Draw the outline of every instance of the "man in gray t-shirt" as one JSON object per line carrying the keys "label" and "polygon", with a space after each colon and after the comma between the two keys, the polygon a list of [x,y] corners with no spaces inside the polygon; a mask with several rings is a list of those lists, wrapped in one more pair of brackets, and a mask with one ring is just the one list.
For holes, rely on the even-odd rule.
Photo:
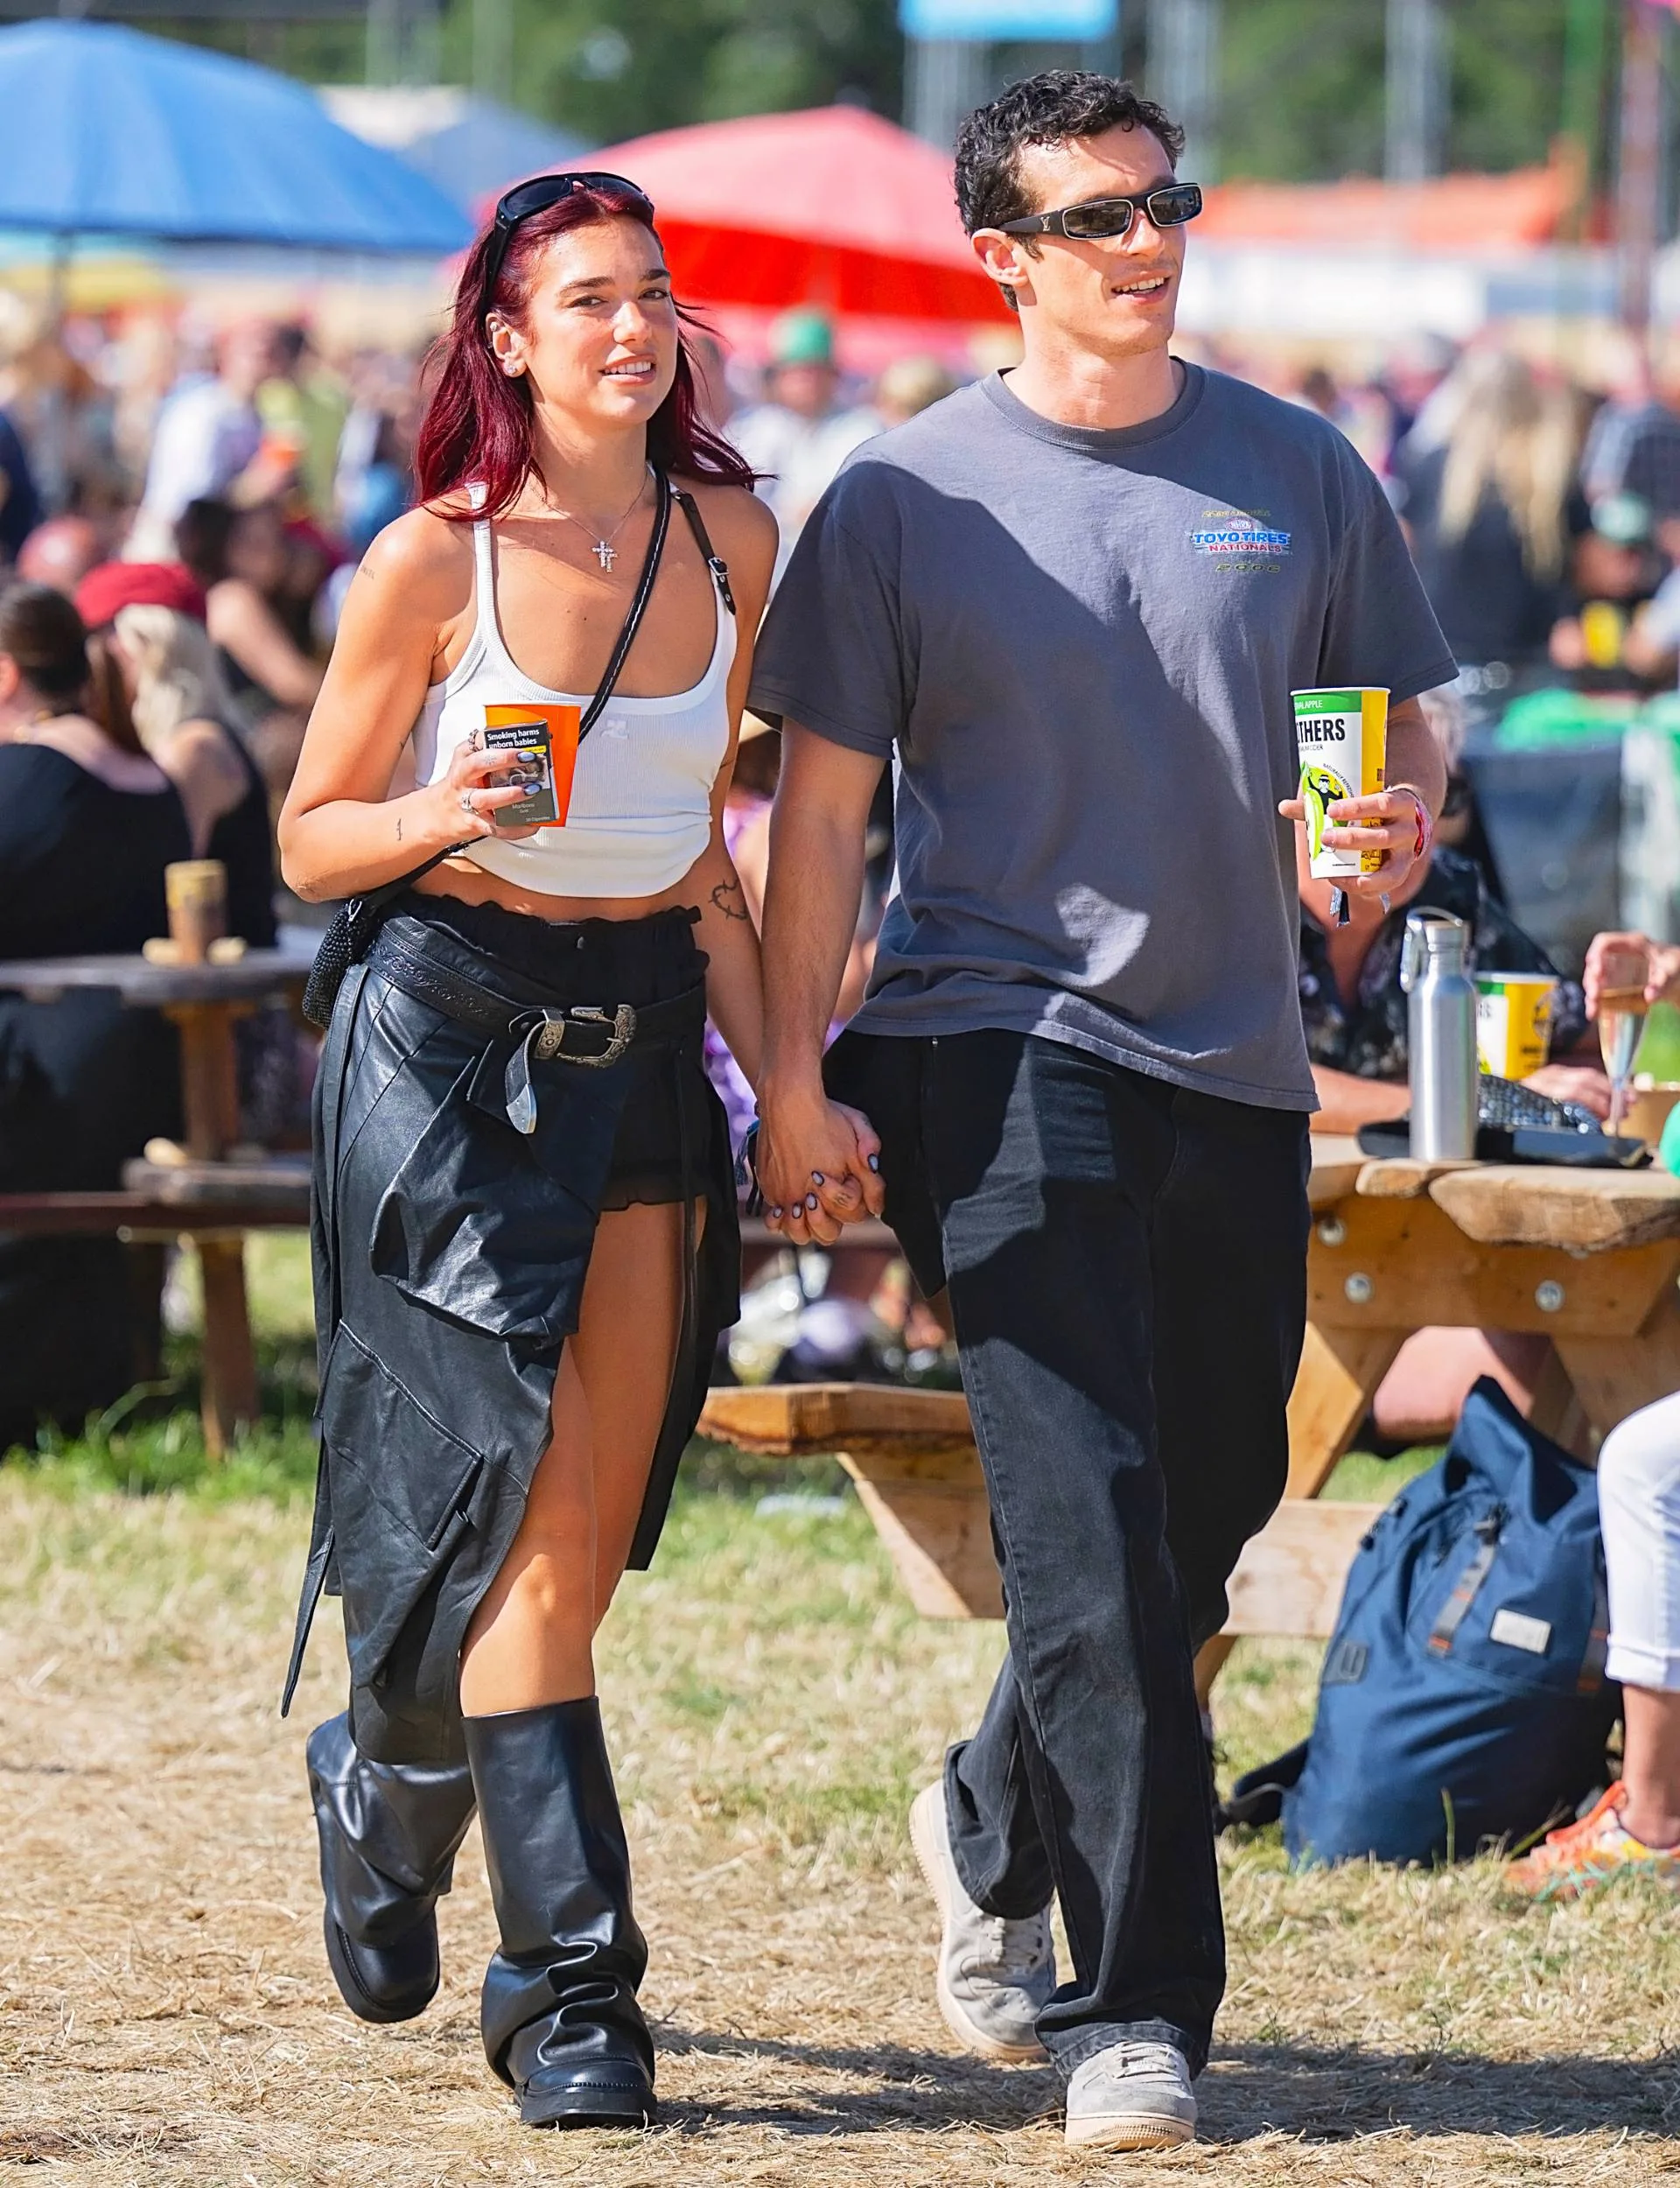
{"label": "man in gray t-shirt", "polygon": [[1317,414],[1191,364],[1168,410],[1139,424],[1107,430],[1060,424],[1027,407],[1001,375],[962,391],[855,453],[808,522],[760,642],[750,704],[878,761],[896,756],[897,891],[887,908],[860,1030],[934,1035],[999,1026],[1059,1039],[1172,1083],[1270,1107],[1310,1111],[1315,1101],[1295,998],[1298,916],[1292,828],[1277,812],[1298,779],[1290,691],[1309,686],[1387,685],[1398,702],[1452,679],[1454,670],[1381,487],[1348,441]]}
{"label": "man in gray t-shirt", "polygon": [[[1017,85],[964,125],[957,197],[977,252],[1019,309],[1025,361],[858,450],[810,517],[762,634],[749,704],[785,727],[766,904],[761,1177],[774,1224],[798,1240],[881,1198],[926,1289],[947,1280],[1003,1569],[1010,1652],[983,1723],[912,1809],[912,1837],[942,1913],[939,2002],[961,2040],[991,2057],[1051,2055],[1067,2079],[1069,2142],[1130,2149],[1186,2140],[1224,1973],[1208,1767],[1193,1685],[1193,1650],[1222,1625],[1229,1571],[1281,1494],[1305,1306],[1306,1114],[1315,1105],[1298,1006],[1292,687],[1386,684],[1393,694],[1387,791],[1334,810],[1389,859],[1368,889],[1397,885],[1426,841],[1445,778],[1414,697],[1454,673],[1382,492],[1349,444],[1321,418],[1168,354],[1185,230],[1200,197],[1173,175],[1181,136],[1164,113],[1109,78],[1055,71]],[[894,764],[898,872],[866,1004],[820,1069],[821,1047],[852,928],[868,804],[887,758]],[[1076,1971],[1057,1989],[1046,1909],[1060,1897]],[[869,1147],[830,1095],[865,1112],[879,1139],[879,1179],[866,1173]]]}

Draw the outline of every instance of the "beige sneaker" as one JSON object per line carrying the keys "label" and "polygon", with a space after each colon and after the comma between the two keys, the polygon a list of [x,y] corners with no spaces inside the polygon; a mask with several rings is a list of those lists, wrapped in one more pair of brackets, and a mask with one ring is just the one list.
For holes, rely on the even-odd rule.
{"label": "beige sneaker", "polygon": [[1082,2063],[1071,2076],[1067,2092],[1066,2140],[1071,2145],[1132,2151],[1172,2147],[1195,2140],[1197,2108],[1186,2058],[1175,2046],[1164,2041],[1118,2043]]}
{"label": "beige sneaker", "polygon": [[1038,2061],[1046,2056],[1036,2032],[1037,2016],[1056,1987],[1049,1909],[1021,1920],[988,1915],[968,1897],[951,1858],[942,1779],[918,1795],[910,1812],[910,1836],[920,1866],[937,1904],[943,1927],[936,1963],[937,1999],[946,2023],[965,2049],[1002,2062]]}

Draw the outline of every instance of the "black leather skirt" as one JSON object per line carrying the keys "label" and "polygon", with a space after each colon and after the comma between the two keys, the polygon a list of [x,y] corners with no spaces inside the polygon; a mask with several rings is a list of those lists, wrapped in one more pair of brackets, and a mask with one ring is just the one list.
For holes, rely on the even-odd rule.
{"label": "black leather skirt", "polygon": [[[316,1087],[313,1248],[322,1440],[314,1525],[283,1709],[290,1705],[314,1609],[323,1589],[343,1595],[354,1736],[365,1754],[386,1762],[459,1760],[458,1657],[469,1622],[516,1535],[535,1470],[550,1440],[550,1404],[564,1340],[576,1330],[598,1213],[636,1200],[684,1205],[684,1308],[669,1396],[629,1563],[646,1567],[660,1534],[682,1452],[701,1410],[718,1337],[738,1314],[739,1235],[726,1123],[703,1069],[705,964],[688,912],[564,924],[414,894],[397,901],[367,962],[350,970],[335,1006]],[[691,1216],[704,1197],[704,1233]]]}

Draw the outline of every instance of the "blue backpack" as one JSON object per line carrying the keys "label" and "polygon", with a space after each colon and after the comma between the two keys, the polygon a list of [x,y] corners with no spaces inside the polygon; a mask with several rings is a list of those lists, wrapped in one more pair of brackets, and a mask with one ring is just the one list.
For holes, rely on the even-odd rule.
{"label": "blue backpack", "polygon": [[1365,1539],[1351,1568],[1322,1673],[1314,1729],[1304,1749],[1237,1787],[1239,1796],[1260,1778],[1287,1786],[1281,1798],[1286,1848],[1298,1862],[1335,1862],[1356,1858],[1429,1864],[1470,1856],[1487,1841],[1522,1841],[1575,1811],[1585,1795],[1605,1782],[1605,1741],[1619,1711],[1619,1691],[1604,1679],[1608,1615],[1594,1474],[1525,1421],[1492,1378],[1481,1378],[1468,1397],[1446,1458],[1403,1489]]}

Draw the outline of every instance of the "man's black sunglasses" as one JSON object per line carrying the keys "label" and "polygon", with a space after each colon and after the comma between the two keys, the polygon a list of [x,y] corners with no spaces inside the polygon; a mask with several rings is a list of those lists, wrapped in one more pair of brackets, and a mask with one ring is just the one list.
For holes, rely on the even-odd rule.
{"label": "man's black sunglasses", "polygon": [[513,231],[521,221],[553,206],[578,190],[606,187],[630,194],[636,203],[626,210],[653,225],[654,209],[652,201],[640,187],[622,176],[601,171],[574,171],[541,176],[519,184],[504,193],[496,205],[486,291],[494,290]]}
{"label": "man's black sunglasses", "polygon": [[1144,212],[1157,230],[1182,225],[1195,218],[1204,207],[1200,186],[1180,182],[1143,193],[1104,198],[998,224],[1002,232],[1013,235],[1053,234],[1076,240],[1111,240],[1125,236],[1139,212]]}

